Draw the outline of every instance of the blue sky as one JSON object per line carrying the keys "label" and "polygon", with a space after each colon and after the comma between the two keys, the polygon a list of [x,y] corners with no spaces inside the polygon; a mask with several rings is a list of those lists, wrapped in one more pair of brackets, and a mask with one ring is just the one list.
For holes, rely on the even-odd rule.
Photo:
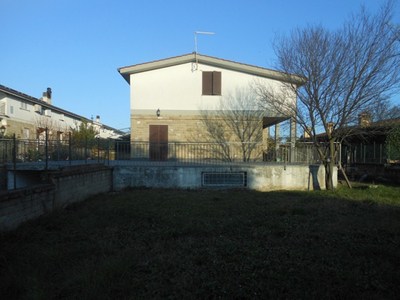
{"label": "blue sky", "polygon": [[[100,115],[103,123],[118,129],[130,127],[129,85],[117,72],[116,68],[189,53],[195,50],[194,31],[213,31],[216,35],[198,35],[198,53],[272,69],[276,58],[272,48],[272,42],[276,34],[287,34],[296,27],[303,27],[308,24],[321,24],[329,28],[339,27],[350,13],[358,11],[363,3],[371,12],[376,12],[382,0],[208,0],[198,1],[156,0],[0,0],[1,25],[0,30],[0,84],[7,86],[39,99],[48,86],[52,88],[54,105],[88,118]],[[398,0],[395,7],[395,22],[400,24],[400,4]]]}

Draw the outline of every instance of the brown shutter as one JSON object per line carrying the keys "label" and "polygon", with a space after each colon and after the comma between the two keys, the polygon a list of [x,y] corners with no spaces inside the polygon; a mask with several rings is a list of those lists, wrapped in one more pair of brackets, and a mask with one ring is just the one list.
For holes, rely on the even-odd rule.
{"label": "brown shutter", "polygon": [[213,91],[212,83],[213,79],[213,72],[202,72],[202,95],[212,95]]}
{"label": "brown shutter", "polygon": [[213,74],[213,89],[212,94],[215,95],[221,95],[221,72],[214,71]]}

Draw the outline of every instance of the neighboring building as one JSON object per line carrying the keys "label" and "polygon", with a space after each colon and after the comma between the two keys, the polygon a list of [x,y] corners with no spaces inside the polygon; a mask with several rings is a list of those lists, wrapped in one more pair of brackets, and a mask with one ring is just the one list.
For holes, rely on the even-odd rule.
{"label": "neighboring building", "polygon": [[342,143],[342,164],[346,166],[351,166],[352,164],[365,163],[400,163],[400,154],[399,143],[392,144],[388,138],[391,132],[392,132],[400,127],[400,118],[389,119],[372,122],[369,114],[363,113],[359,115],[359,125],[355,134],[346,137]]}
{"label": "neighboring building", "polygon": [[[175,141],[179,142],[192,141],[202,141],[201,133],[195,132],[202,121],[200,110],[205,109],[216,110],[219,102],[227,95],[238,89],[247,89],[256,82],[272,88],[277,92],[284,88],[286,74],[273,70],[198,54],[195,52],[190,54],[119,68],[119,72],[130,85],[131,131],[131,141]],[[279,123],[286,119],[279,116],[270,114],[264,118],[262,126],[266,128]],[[291,92],[287,100],[292,103],[296,101],[296,92]],[[291,123],[291,129],[293,144],[295,137],[295,124]],[[292,84],[300,85],[301,81],[295,75]]]}
{"label": "neighboring building", "polygon": [[2,85],[0,85],[0,126],[4,126],[6,129],[5,135],[10,135],[15,134],[17,138],[21,138],[27,140],[32,139],[43,138],[43,134],[46,127],[51,131],[51,138],[56,139],[68,139],[67,133],[76,130],[83,121],[93,125],[98,134],[98,138],[118,138],[125,133],[108,126],[101,123],[98,115],[94,121],[57,107],[52,104],[52,92],[49,87],[44,93],[42,98],[38,99],[22,93]]}
{"label": "neighboring building", "polygon": [[[366,112],[358,114],[358,124],[342,129],[343,136],[338,136],[338,139],[341,140],[340,147],[341,151],[337,159],[340,159],[343,166],[351,169],[352,165],[362,163],[373,164],[375,163],[384,164],[392,162],[400,162],[400,150],[397,145],[391,145],[387,138],[392,132],[400,127],[400,118],[381,120],[374,122],[371,121],[371,115]],[[313,142],[314,139],[310,137],[311,127],[304,131],[304,135],[297,141],[301,143],[308,142]],[[327,132],[323,132],[315,136],[317,141],[323,143],[328,142]],[[334,131],[334,124],[330,122],[327,130]]]}

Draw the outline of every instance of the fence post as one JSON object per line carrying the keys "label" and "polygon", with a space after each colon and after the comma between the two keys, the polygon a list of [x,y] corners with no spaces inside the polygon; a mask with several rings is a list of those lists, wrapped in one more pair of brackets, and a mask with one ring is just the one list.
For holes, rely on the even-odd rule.
{"label": "fence post", "polygon": [[373,147],[373,156],[374,162],[376,162],[376,158],[375,147],[376,144],[374,140]]}
{"label": "fence post", "polygon": [[71,132],[69,132],[69,151],[68,149],[69,153],[69,164],[72,165],[72,143]]}
{"label": "fence post", "polygon": [[366,161],[366,145],[364,145],[363,159],[364,164]]}
{"label": "fence post", "polygon": [[174,145],[174,152],[175,162],[175,166],[177,166],[177,159],[178,161],[176,150],[176,145],[177,147],[176,143],[177,143],[175,140]]}
{"label": "fence post", "polygon": [[57,141],[57,159],[59,165],[60,159],[61,143],[60,137]]}
{"label": "fence post", "polygon": [[48,167],[48,129],[46,126],[45,133],[45,169],[47,173]]}
{"label": "fence post", "polygon": [[88,140],[87,142],[87,137],[85,137],[85,152],[84,150],[85,156],[85,163],[89,162],[88,161],[87,148],[88,144],[87,146]]}
{"label": "fence post", "polygon": [[[118,153],[119,145],[118,141],[115,141],[114,144],[114,160],[117,161],[118,159]],[[131,145],[133,144],[131,143],[130,143]]]}
{"label": "fence post", "polygon": [[108,147],[106,148],[108,148],[107,151],[107,157],[108,167],[110,164],[110,139],[108,138],[107,140],[108,144],[107,142]]}
{"label": "fence post", "polygon": [[13,135],[13,150],[12,157],[13,155],[14,172],[13,180],[14,186],[14,190],[17,189],[16,176],[17,171],[16,164],[16,143],[15,132]]}

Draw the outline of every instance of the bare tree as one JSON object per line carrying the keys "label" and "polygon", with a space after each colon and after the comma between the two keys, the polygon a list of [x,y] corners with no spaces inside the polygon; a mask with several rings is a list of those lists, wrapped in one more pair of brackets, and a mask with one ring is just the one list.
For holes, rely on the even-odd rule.
{"label": "bare tree", "polygon": [[259,98],[251,88],[244,88],[238,89],[234,92],[222,98],[218,106],[203,108],[200,111],[206,133],[204,137],[206,141],[219,144],[219,156],[224,159],[230,161],[234,159],[234,154],[231,147],[236,143],[240,146],[241,159],[246,162],[256,157],[260,158],[262,152],[255,154],[254,150],[259,147],[263,139],[263,128],[262,123],[265,112],[261,105]]}
{"label": "bare tree", "polygon": [[[297,105],[288,105],[285,101],[284,93],[276,93],[267,87],[258,85],[257,90],[264,98],[270,107],[282,114],[289,116],[296,116],[296,121],[308,134],[315,145],[326,170],[326,189],[332,189],[332,171],[335,159],[338,153],[335,143],[340,142],[351,135],[357,134],[357,127],[358,116],[365,111],[370,111],[379,103],[387,99],[398,90],[400,81],[400,66],[399,43],[388,25],[392,20],[393,1],[387,1],[377,14],[371,14],[363,7],[359,13],[354,15],[337,30],[332,31],[317,25],[293,30],[290,36],[277,38],[274,45],[278,60],[277,68],[286,74],[289,83],[291,74],[296,74],[307,79],[303,87],[297,90],[298,100]],[[316,134],[322,130],[327,133],[323,142]],[[287,87],[293,91],[298,87],[288,83]]]}
{"label": "bare tree", "polygon": [[38,115],[35,119],[35,123],[37,138],[41,140],[45,140],[45,132],[47,128],[47,136],[49,140],[57,140],[61,139],[61,135],[64,134],[68,134],[69,130],[68,131],[67,127],[51,118],[43,115]]}
{"label": "bare tree", "polygon": [[370,115],[371,119],[370,122],[377,122],[391,120],[398,118],[400,118],[400,105],[394,105],[390,103],[389,99],[385,100],[379,101],[372,105],[369,111],[365,111]]}

